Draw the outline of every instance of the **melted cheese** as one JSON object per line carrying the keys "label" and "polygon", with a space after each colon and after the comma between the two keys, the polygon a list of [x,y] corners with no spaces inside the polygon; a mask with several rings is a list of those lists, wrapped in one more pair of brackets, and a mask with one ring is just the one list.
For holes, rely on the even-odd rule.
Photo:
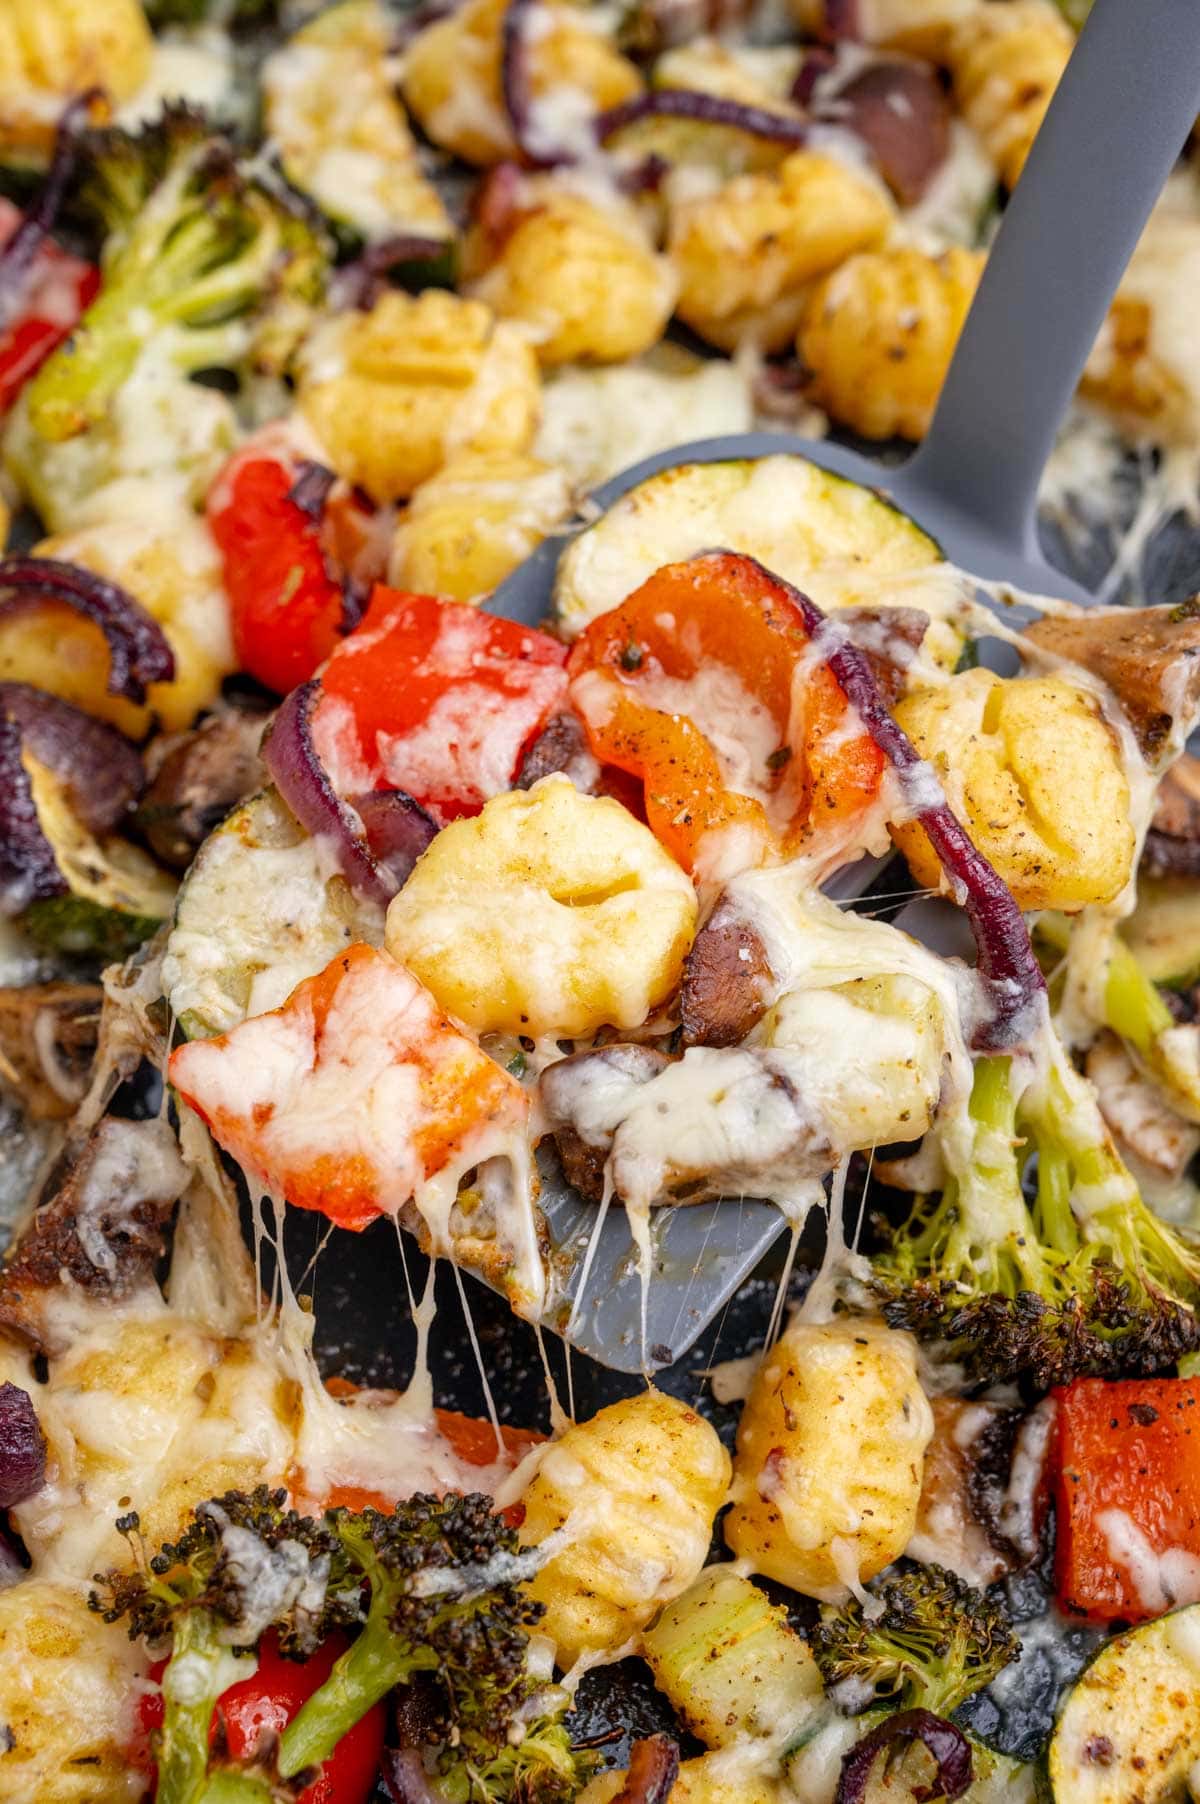
{"label": "melted cheese", "polygon": [[[1155,1548],[1142,1530],[1126,1512],[1114,1508],[1099,1512],[1096,1520],[1111,1559],[1127,1573],[1139,1601],[1148,1613],[1157,1616],[1178,1606],[1200,1602],[1200,1556],[1182,1547]],[[1200,1654],[1200,1636],[1196,1648]]]}
{"label": "melted cheese", "polygon": [[542,395],[542,420],[533,453],[542,462],[565,471],[578,490],[588,489],[656,452],[693,440],[750,430],[755,422],[749,384],[739,366],[719,358],[678,369],[653,354],[643,360],[611,368],[562,370],[545,383]]}

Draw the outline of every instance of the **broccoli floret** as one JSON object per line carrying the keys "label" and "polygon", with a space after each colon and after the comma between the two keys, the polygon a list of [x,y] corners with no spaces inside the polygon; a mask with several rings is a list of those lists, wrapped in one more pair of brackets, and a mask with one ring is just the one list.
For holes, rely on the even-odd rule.
{"label": "broccoli floret", "polygon": [[[1153,1215],[1116,1150],[1089,1084],[1074,1068],[1055,1036],[1048,1044],[1019,1065],[1008,1057],[988,1057],[977,1062],[970,1105],[973,1140],[969,1159],[959,1159],[940,1196],[919,1198],[911,1216],[873,1263],[873,1283],[888,1323],[942,1344],[973,1381],[990,1382],[1029,1377],[1042,1389],[1079,1375],[1168,1371],[1182,1354],[1200,1345],[1200,1249]],[[1035,1154],[1036,1172],[1028,1198],[1022,1182]]]}
{"label": "broccoli floret", "polygon": [[[184,1537],[148,1559],[136,1544],[136,1517],[119,1524],[135,1544],[136,1570],[99,1576],[91,1604],[110,1621],[126,1618],[132,1636],[154,1642],[171,1637],[171,1658],[163,1677],[164,1720],[160,1738],[158,1804],[215,1804],[216,1798],[266,1804],[281,1782],[298,1781],[328,1757],[345,1734],[392,1689],[421,1678],[421,1733],[433,1782],[451,1804],[514,1799],[530,1804],[557,1804],[574,1796],[587,1772],[587,1757],[574,1754],[562,1722],[568,1696],[530,1670],[528,1636],[543,1611],[521,1588],[539,1563],[483,1495],[413,1496],[392,1512],[332,1510],[317,1521],[283,1509],[286,1494],[263,1487],[248,1496],[236,1492],[198,1507]],[[357,1632],[324,1681],[278,1738],[270,1773],[208,1772],[209,1733],[217,1698],[238,1674],[230,1671],[229,1648],[250,1650],[269,1628],[277,1634],[283,1654],[304,1659],[334,1628]]]}
{"label": "broccoli floret", "polygon": [[827,1688],[838,1688],[859,1710],[884,1703],[901,1710],[921,1708],[946,1717],[1020,1655],[1020,1643],[1001,1605],[937,1565],[915,1565],[869,1587],[880,1613],[869,1615],[858,1600],[823,1610],[820,1623],[812,1630],[809,1642]]}
{"label": "broccoli floret", "polygon": [[80,156],[87,170],[79,198],[103,228],[102,289],[73,334],[39,371],[29,389],[29,421],[43,438],[58,442],[102,421],[114,394],[129,377],[149,339],[170,331],[173,360],[185,371],[217,366],[237,367],[246,358],[278,368],[323,292],[330,251],[305,203],[284,188],[245,174],[227,137],[213,133],[202,115],[176,104],[138,132],[113,127],[87,134]]}

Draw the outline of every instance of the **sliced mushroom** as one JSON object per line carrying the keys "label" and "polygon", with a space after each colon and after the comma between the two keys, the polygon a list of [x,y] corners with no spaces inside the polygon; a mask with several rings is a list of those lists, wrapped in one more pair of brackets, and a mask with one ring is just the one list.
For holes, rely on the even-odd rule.
{"label": "sliced mushroom", "polygon": [[1148,875],[1200,875],[1200,759],[1186,754],[1172,765],[1159,785],[1154,816],[1145,841],[1140,869]]}
{"label": "sliced mushroom", "polygon": [[29,1118],[35,1121],[62,1120],[70,1117],[84,1093],[97,1044],[103,991],[98,984],[51,982],[23,987],[0,988],[0,1079],[10,1088]]}
{"label": "sliced mushroom", "polygon": [[258,753],[266,717],[264,713],[238,708],[225,708],[170,744],[137,811],[137,823],[154,853],[173,869],[185,869],[201,843],[237,804],[264,784],[265,772]]}
{"label": "sliced mushroom", "polygon": [[556,1143],[565,1177],[587,1199],[598,1203],[603,1196],[605,1168],[615,1132],[613,1118],[619,1119],[623,1108],[638,1087],[650,1081],[672,1061],[653,1047],[617,1042],[606,1047],[575,1054],[553,1064],[542,1074],[539,1091],[544,1120]]}
{"label": "sliced mushroom", "polygon": [[[905,1552],[912,1558],[942,1565],[973,1586],[985,1587],[1020,1563],[1015,1550],[998,1531],[1012,1440],[1016,1422],[1015,1413],[993,1404],[971,1403],[947,1396],[933,1399],[934,1434],[927,1450],[915,1533]],[[1007,1444],[1000,1460],[995,1457],[1000,1442]]]}
{"label": "sliced mushroom", "polygon": [[56,1178],[0,1269],[0,1324],[22,1337],[39,1353],[59,1352],[70,1336],[71,1290],[109,1299],[127,1296],[149,1278],[164,1250],[164,1230],[190,1176],[170,1127],[162,1120],[137,1122],[105,1118]]}
{"label": "sliced mushroom", "polygon": [[564,712],[553,716],[525,752],[516,779],[515,788],[526,790],[546,776],[560,772],[567,774],[578,789],[589,792],[595,789],[600,767],[588,749],[583,723],[575,714]]}
{"label": "sliced mushroom", "polygon": [[1176,607],[1160,606],[1140,609],[1092,608],[1073,615],[1043,617],[1025,629],[1025,636],[1044,650],[1077,663],[1101,678],[1112,690],[1127,715],[1144,756],[1151,761],[1164,749],[1176,725],[1193,724],[1200,709],[1200,597]]}
{"label": "sliced mushroom", "polygon": [[726,1048],[741,1043],[770,1006],[776,986],[764,943],[752,925],[729,898],[723,895],[694,941],[685,963],[680,1002],[684,1043]]}

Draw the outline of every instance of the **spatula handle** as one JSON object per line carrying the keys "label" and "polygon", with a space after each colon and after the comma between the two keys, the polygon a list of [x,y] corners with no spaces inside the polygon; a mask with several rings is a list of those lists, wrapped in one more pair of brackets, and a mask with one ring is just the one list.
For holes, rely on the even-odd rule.
{"label": "spatula handle", "polygon": [[1200,0],[1096,0],[1006,211],[949,372],[930,432],[897,484],[898,494],[915,484],[967,517],[1001,548],[1036,553],[1035,503],[1039,479],[1120,277],[1200,108]]}

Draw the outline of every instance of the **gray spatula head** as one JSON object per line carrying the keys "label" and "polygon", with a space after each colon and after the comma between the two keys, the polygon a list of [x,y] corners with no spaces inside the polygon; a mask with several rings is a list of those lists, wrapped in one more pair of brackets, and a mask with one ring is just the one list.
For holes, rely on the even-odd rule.
{"label": "gray spatula head", "polygon": [[[845,447],[770,433],[736,435],[684,445],[650,458],[601,486],[592,498],[603,509],[660,469],[688,462],[799,453],[839,475],[883,490],[939,542],[949,560],[983,578],[1084,603],[1089,593],[1043,560],[1037,541],[1035,499],[1045,461],[1129,256],[1200,109],[1200,5],[1191,0],[1097,0],[1004,218],[947,378],[930,434],[906,465],[887,470]],[[583,1296],[579,1284],[597,1213],[548,1166],[543,1201],[555,1247],[572,1269],[565,1288],[577,1300],[567,1338],[600,1363],[626,1371],[660,1368],[684,1354],[784,1230],[780,1213],[765,1203],[740,1198],[658,1211],[643,1345],[643,1292],[628,1224],[619,1206],[610,1211],[598,1235]],[[562,537],[548,541],[499,587],[487,605],[496,613],[534,625],[548,617]],[[945,910],[914,909],[900,924],[946,951]],[[878,866],[839,874],[841,897],[862,893]],[[565,1311],[547,1324],[562,1330]]]}

